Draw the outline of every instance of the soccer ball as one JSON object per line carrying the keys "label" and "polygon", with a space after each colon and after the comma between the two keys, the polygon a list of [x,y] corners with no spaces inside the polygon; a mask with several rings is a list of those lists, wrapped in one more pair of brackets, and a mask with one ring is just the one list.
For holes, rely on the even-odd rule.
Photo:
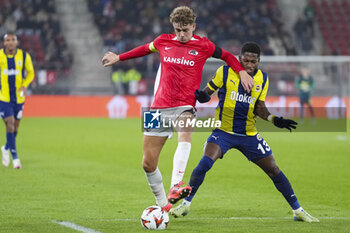
{"label": "soccer ball", "polygon": [[151,206],[146,208],[143,212],[141,216],[141,223],[142,227],[146,229],[159,230],[163,230],[167,228],[169,221],[169,216],[167,212],[162,210],[162,208],[158,206]]}

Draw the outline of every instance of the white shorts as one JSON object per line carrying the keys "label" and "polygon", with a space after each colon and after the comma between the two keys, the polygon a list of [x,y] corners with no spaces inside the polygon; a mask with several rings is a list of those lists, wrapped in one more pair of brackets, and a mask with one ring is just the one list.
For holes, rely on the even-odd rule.
{"label": "white shorts", "polygon": [[[161,113],[161,118],[162,122],[165,121],[168,127],[154,128],[148,129],[144,129],[144,135],[151,136],[155,136],[172,138],[173,132],[174,131],[173,126],[168,122],[174,122],[179,116],[185,112],[189,112],[193,114],[195,118],[196,116],[196,112],[193,106],[189,105],[177,107],[162,109],[158,109],[160,113]],[[156,111],[157,109],[151,109],[151,111]]]}

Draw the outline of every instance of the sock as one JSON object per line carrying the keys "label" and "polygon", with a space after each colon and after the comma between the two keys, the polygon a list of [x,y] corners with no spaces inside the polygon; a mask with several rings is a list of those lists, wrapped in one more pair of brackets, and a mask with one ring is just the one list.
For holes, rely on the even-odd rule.
{"label": "sock", "polygon": [[183,202],[184,205],[190,206],[191,205],[191,201],[187,201],[186,198]]}
{"label": "sock", "polygon": [[204,155],[197,166],[193,171],[190,180],[189,185],[190,185],[192,189],[191,194],[187,197],[185,199],[186,201],[191,202],[199,187],[202,183],[204,179],[207,172],[208,171],[209,171],[214,163],[214,161],[210,158],[209,157]]}
{"label": "sock", "polygon": [[304,208],[300,207],[297,209],[293,209],[293,214],[298,214],[302,211],[304,210],[302,209]]}
{"label": "sock", "polygon": [[178,144],[173,160],[173,167],[171,183],[171,187],[180,182],[183,178],[187,164],[191,149],[191,143],[187,142],[178,142]]}
{"label": "sock", "polygon": [[[16,148],[15,133],[11,133],[7,132],[6,136],[7,138],[7,142],[8,148],[9,148],[12,155],[13,160],[18,158]],[[6,150],[6,145],[5,148]]]}
{"label": "sock", "polygon": [[312,108],[311,104],[309,104],[310,113],[312,118],[314,118],[314,114],[313,107]]}
{"label": "sock", "polygon": [[145,172],[146,173],[146,177],[150,187],[155,197],[157,205],[161,207],[167,206],[168,202],[162,181],[162,176],[157,166],[157,169],[153,172],[149,173]]}
{"label": "sock", "polygon": [[292,208],[294,210],[300,208],[300,204],[299,204],[296,196],[295,195],[290,183],[287,178],[283,173],[282,171],[276,176],[271,178],[275,185],[278,191],[281,192],[284,197]]}
{"label": "sock", "polygon": [[[9,150],[8,142],[6,142],[5,147],[6,150]],[[16,138],[17,135],[17,132],[14,133]]]}

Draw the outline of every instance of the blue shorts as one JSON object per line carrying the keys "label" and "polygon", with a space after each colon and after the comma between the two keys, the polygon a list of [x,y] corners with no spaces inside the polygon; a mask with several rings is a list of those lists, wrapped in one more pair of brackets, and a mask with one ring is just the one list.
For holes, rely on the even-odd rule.
{"label": "blue shorts", "polygon": [[272,152],[270,148],[264,139],[258,134],[254,136],[239,136],[234,134],[230,134],[218,129],[215,129],[210,136],[207,141],[213,143],[217,144],[220,148],[222,152],[222,157],[229,149],[233,148],[237,149],[243,153],[249,161],[260,160],[258,159],[264,158],[272,154]]}
{"label": "blue shorts", "polygon": [[0,101],[0,115],[3,119],[10,116],[14,116],[16,120],[20,120],[22,117],[22,115],[24,103],[21,104],[11,103]]}

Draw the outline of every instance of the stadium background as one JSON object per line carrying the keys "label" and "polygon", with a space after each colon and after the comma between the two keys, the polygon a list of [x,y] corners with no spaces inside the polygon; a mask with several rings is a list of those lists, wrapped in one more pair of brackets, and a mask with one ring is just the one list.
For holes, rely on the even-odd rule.
{"label": "stadium background", "polygon": [[[120,63],[112,68],[103,68],[100,63],[101,58],[105,52],[109,50],[120,53],[150,41],[161,33],[172,33],[168,17],[172,9],[178,5],[185,4],[195,8],[198,18],[196,33],[208,37],[219,46],[237,55],[241,44],[247,41],[255,41],[261,45],[263,54],[261,67],[269,74],[270,80],[269,96],[286,96],[291,106],[297,105],[289,96],[297,96],[297,91],[294,82],[302,66],[306,66],[315,80],[316,87],[313,93],[313,102],[319,107],[349,105],[349,93],[350,47],[348,38],[350,34],[348,23],[350,19],[350,3],[345,0],[318,0],[302,1],[274,0],[250,1],[236,0],[204,1],[143,1],[77,0],[73,1],[61,0],[42,1],[38,0],[1,0],[0,32],[1,36],[7,31],[16,31],[20,41],[20,47],[32,54],[36,73],[36,78],[30,88],[31,95],[50,95],[49,99],[65,104],[67,98],[54,98],[55,95],[64,95],[75,96],[70,103],[75,103],[66,107],[66,111],[60,109],[58,114],[55,105],[45,105],[47,109],[47,116],[63,116],[65,111],[68,116],[92,116],[122,118],[126,116],[135,116],[133,109],[149,104],[151,100],[145,101],[145,97],[135,105],[133,96],[152,96],[155,73],[159,64],[159,56],[153,55]],[[47,101],[47,96],[28,97],[25,116],[40,116],[43,112],[36,108]],[[208,62],[203,73],[202,87],[214,73],[219,64],[214,60]],[[91,111],[85,108],[90,99],[75,97],[82,96],[105,96],[105,98],[93,98],[96,104],[90,105]],[[330,103],[322,101],[317,97],[329,97]]]}
{"label": "stadium background", "polygon": [[[255,0],[142,1],[122,0],[0,0],[0,36],[9,31],[16,31],[20,43],[19,47],[31,54],[36,74],[34,82],[30,86],[25,106],[23,123],[19,137],[19,147],[23,157],[23,176],[0,169],[2,194],[0,199],[2,204],[0,232],[48,232],[71,232],[49,224],[47,220],[71,219],[83,225],[106,232],[115,232],[115,218],[132,217],[121,224],[121,232],[137,232],[140,226],[134,227],[134,218],[154,199],[149,192],[140,201],[139,194],[147,191],[138,156],[130,156],[128,162],[108,155],[110,151],[125,154],[141,154],[141,134],[139,117],[141,106],[148,106],[152,100],[154,79],[159,63],[159,57],[154,55],[123,62],[111,68],[102,68],[101,61],[103,54],[109,50],[120,53],[150,41],[161,33],[172,33],[172,28],[168,18],[171,10],[178,5],[187,5],[193,8],[197,15],[197,34],[206,36],[219,46],[238,56],[241,44],[247,41],[254,41],[260,44],[263,52],[261,67],[269,74],[270,86],[267,101],[271,107],[298,107],[297,91],[293,83],[301,68],[306,66],[314,78],[316,87],[312,94],[313,105],[317,107],[350,107],[350,39],[350,2],[346,0]],[[349,137],[348,130],[344,133],[304,134],[298,133],[286,138],[277,133],[266,135],[276,151],[294,151],[296,146],[304,149],[299,155],[287,154],[279,160],[298,181],[297,189],[304,193],[303,200],[312,200],[316,191],[305,188],[322,178],[327,185],[317,183],[317,187],[326,186],[319,205],[310,205],[324,220],[331,215],[340,217],[315,227],[296,228],[300,232],[344,232],[349,229],[348,173]],[[236,181],[242,189],[232,190],[219,180],[208,179],[208,183],[218,188],[222,187],[235,193],[235,199],[220,196],[226,202],[216,211],[216,202],[206,205],[218,219],[230,214],[227,204],[245,203],[248,209],[238,209],[240,215],[275,216],[275,212],[256,206],[254,201],[246,201],[242,196],[254,198],[248,191],[255,192],[247,183]],[[264,232],[295,232],[295,226],[287,224],[281,219],[267,223],[260,219],[254,225],[246,219],[231,228],[220,228],[222,232]],[[210,215],[203,210],[200,214],[203,220],[180,220],[181,225],[170,223],[177,230],[185,231],[188,224],[192,221],[203,225],[201,231],[215,232],[216,221],[204,219]],[[204,67],[202,87],[221,63],[210,59]],[[207,135],[200,134],[193,141],[193,151],[201,151],[203,142]],[[244,170],[247,165],[243,160],[235,161],[237,176],[245,176]],[[217,177],[227,176],[224,172],[231,168],[218,164]],[[189,162],[187,174],[196,165],[198,155]],[[164,151],[175,151],[176,140],[172,140]],[[164,169],[172,163],[169,155],[161,165]],[[127,191],[116,190],[116,185],[129,186]],[[208,189],[203,188],[203,197],[210,198]],[[265,192],[263,184],[250,183]],[[216,107],[215,97],[212,102],[202,106]],[[304,170],[313,172],[304,181]],[[106,200],[100,206],[94,205],[102,199]],[[82,187],[87,183],[92,186],[88,190]],[[249,212],[255,208],[261,208],[259,212]],[[67,208],[73,208],[73,213],[67,213]],[[276,192],[272,199],[280,199]],[[119,118],[112,121],[104,121],[109,118]],[[5,141],[5,135],[1,135],[1,142]],[[114,202],[119,197],[123,203]],[[274,206],[279,208],[283,200]],[[331,213],[326,212],[333,205]],[[165,172],[164,177],[171,175]]]}

